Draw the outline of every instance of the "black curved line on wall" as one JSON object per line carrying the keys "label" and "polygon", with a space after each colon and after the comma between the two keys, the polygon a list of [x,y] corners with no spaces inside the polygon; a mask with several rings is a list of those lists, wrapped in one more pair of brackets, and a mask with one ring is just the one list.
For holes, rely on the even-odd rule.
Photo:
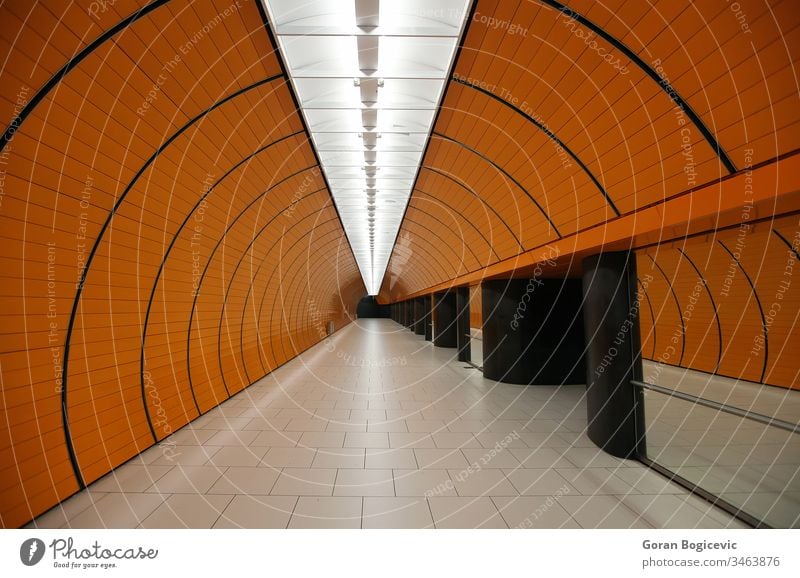
{"label": "black curved line on wall", "polygon": [[798,261],[800,261],[800,254],[797,250],[780,232],[773,228],[772,231],[789,249],[793,254]]}
{"label": "black curved line on wall", "polygon": [[[65,337],[63,361],[62,402],[62,420],[68,440],[67,446],[75,471],[79,487],[83,489],[86,485],[79,468],[77,458],[69,429],[69,424],[67,404],[68,382],[69,375],[68,370],[71,338],[83,289],[94,258],[103,239],[105,233],[114,217],[129,193],[147,169],[169,145],[193,125],[214,110],[237,97],[251,90],[279,79],[285,78],[281,75],[273,75],[238,90],[217,102],[188,121],[159,146],[156,150],[137,172],[114,204],[98,234],[88,255],[78,281]],[[145,414],[155,444],[157,439],[148,410],[145,406]]]}
{"label": "black curved line on wall", "polygon": [[[434,245],[424,236],[415,236],[415,241],[419,250],[427,255],[427,258],[424,257],[412,273],[419,273],[422,278],[427,279],[422,283],[433,284],[438,277],[434,272],[434,266],[439,271],[444,271],[447,267],[442,265],[442,261],[436,255],[442,255],[442,252],[436,250]],[[464,261],[449,244],[443,243],[441,237],[424,225],[413,219],[409,214],[412,209],[420,211],[422,213],[431,214],[414,206],[409,203],[405,212],[403,223],[407,221],[424,229],[440,240],[440,243],[452,251],[463,267]],[[391,259],[386,270],[391,270]],[[453,269],[457,272],[459,268],[455,267]],[[428,246],[434,247],[429,251]],[[451,264],[448,260],[444,263]],[[480,262],[476,257],[476,262]]]}
{"label": "black curved line on wall", "polygon": [[[276,272],[274,268],[265,283],[261,295],[256,322],[256,333],[259,343],[264,342],[261,338],[261,328],[264,312],[264,305],[266,301],[266,296]],[[259,352],[259,359],[262,364],[262,369],[266,372],[270,372],[284,363],[288,360],[294,358],[290,354],[284,361],[278,362],[279,356],[276,354],[274,346],[276,340],[268,339],[270,346],[272,358],[277,364],[271,369],[265,368]],[[293,243],[287,251],[292,249],[300,240],[313,233],[314,229],[325,224],[339,220],[338,216],[324,221],[312,228]],[[270,312],[269,320],[271,325],[274,314],[274,308],[280,300],[275,298],[272,302],[273,311]],[[344,230],[340,230],[327,232],[327,234],[336,233],[341,237],[345,235]],[[282,238],[278,238],[270,250],[273,250],[279,243]],[[326,202],[322,210],[332,206]],[[312,213],[308,216],[314,215],[319,213]],[[295,350],[295,356],[299,353]]]}
{"label": "black curved line on wall", "polygon": [[463,86],[471,88],[495,100],[515,112],[534,125],[549,138],[566,152],[581,168],[595,185],[604,198],[608,205],[618,217],[621,214],[608,193],[604,188],[599,181],[583,162],[565,143],[543,124],[516,107],[506,100],[483,88],[454,75],[451,80]]}
{"label": "black curved line on wall", "polygon": [[764,339],[764,358],[761,376],[759,382],[764,383],[767,368],[769,348],[768,347],[768,329],[764,312],[760,299],[753,282],[751,278],[741,263],[736,257],[721,240],[716,240],[719,244],[728,254],[742,272],[750,287],[758,307],[762,323],[762,327]]}
{"label": "black curved line on wall", "polygon": [[[424,229],[439,240],[439,244],[451,250],[456,257],[456,261],[466,270],[462,273],[458,273],[459,267],[454,267],[456,276],[470,274],[473,270],[467,268],[464,257],[459,255],[453,246],[445,242],[440,235],[413,218],[410,214],[412,210],[422,213],[441,223],[444,228],[450,230],[448,226],[432,213],[427,212],[415,205],[411,207],[410,203],[404,219],[404,231],[409,231],[405,227],[406,221]],[[442,255],[442,251],[427,250],[426,245],[435,246],[424,236],[415,236],[415,241],[419,249],[429,256],[421,260],[423,265],[435,265],[440,272],[448,269],[436,255]],[[469,245],[462,240],[462,247],[466,247],[480,269],[481,261]],[[433,273],[433,269],[425,268],[428,280],[426,283],[435,283],[439,277]],[[416,190],[426,196],[434,197],[418,188]],[[453,262],[445,259],[444,263],[451,266]],[[392,267],[390,262],[387,271]]]}
{"label": "black curved line on wall", "polygon": [[[281,317],[285,320],[286,336],[291,346],[291,350],[288,354],[284,348],[284,355],[287,355],[286,359],[292,359],[304,351],[316,344],[316,343],[304,348],[297,347],[291,336],[291,331],[289,325],[289,316],[282,314],[292,310],[291,301],[288,307],[281,307]],[[317,223],[285,249],[281,247],[284,253],[288,254],[302,241],[307,237],[314,234],[316,230],[329,223],[341,222],[337,216]],[[286,272],[293,271],[292,277],[287,279],[286,285],[292,286],[297,275],[301,274],[303,267],[294,267],[299,258],[308,264],[308,260],[303,258],[303,253],[299,253],[291,262],[287,263]],[[278,269],[272,269],[262,294],[262,305],[265,298],[267,289],[271,283]],[[318,240],[330,235],[337,235],[340,242],[344,233],[341,229],[332,230],[319,236]],[[285,302],[281,299],[274,299],[271,304],[273,309],[270,315],[270,323],[275,315],[275,307]],[[269,340],[272,351],[273,358],[277,360],[274,347],[276,340]],[[320,211],[332,208],[332,203],[326,203]],[[260,335],[260,329],[261,317],[259,317],[257,328],[257,335]],[[301,293],[297,292],[294,296],[299,299]],[[279,285],[284,285],[282,278]],[[282,346],[284,340],[280,340]],[[317,343],[323,340],[321,338]]]}
{"label": "black curved line on wall", "polygon": [[656,345],[657,341],[656,328],[656,321],[652,304],[646,289],[645,285],[637,278],[637,282],[641,287],[642,292],[647,301],[648,307],[650,313],[652,325],[652,351],[649,359],[653,360],[655,357]]}
{"label": "black curved line on wall", "polygon": [[[227,383],[222,370],[221,345],[222,326],[230,291],[239,269],[245,258],[255,243],[268,227],[288,209],[296,206],[322,192],[326,192],[327,188],[325,186],[307,193],[300,198],[283,207],[277,212],[261,227],[257,233],[251,235],[250,241],[243,251],[240,258],[232,272],[229,278],[220,310],[217,338],[218,356],[221,370],[222,380],[227,390]],[[245,366],[245,376],[250,383],[250,377]],[[314,212],[299,220],[298,223],[311,215],[315,214]],[[252,278],[251,280],[248,295],[252,287]],[[262,265],[267,254],[265,254],[261,262]],[[290,229],[297,225],[297,222]]]}
{"label": "black curved line on wall", "polygon": [[603,38],[619,50],[649,77],[658,84],[661,89],[680,109],[684,111],[704,137],[728,171],[732,173],[736,173],[736,167],[710,130],[684,99],[679,95],[675,87],[660,77],[655,70],[646,63],[632,50],[604,29],[597,25],[581,14],[559,2],[552,0],[539,0],[539,2],[554,8],[566,16],[579,22]]}
{"label": "black curved line on wall", "polygon": [[[247,310],[247,306],[253,291],[253,287],[256,279],[260,273],[267,258],[271,253],[278,241],[278,237],[267,251],[265,251],[256,270],[252,275],[248,284],[248,289],[242,307],[242,312],[240,320],[239,339],[240,352],[244,350],[244,345],[243,341],[244,333],[244,322]],[[326,208],[331,206],[328,202],[318,211],[313,212],[300,218],[298,223]],[[250,375],[247,366],[246,359],[242,355],[242,365],[247,379],[250,380]],[[222,317],[227,301],[228,293],[230,289],[230,284],[226,292],[226,294],[220,316],[220,332]],[[261,348],[257,349],[262,367],[262,371],[267,371],[261,358]],[[327,189],[323,187],[300,199],[301,201],[311,195]],[[239,264],[236,265],[238,270]]]}
{"label": "black curved line on wall", "polygon": [[[263,285],[263,290],[259,302],[258,311],[254,318],[257,343],[263,343],[260,327],[263,313],[263,308],[266,297],[266,293],[275,274],[274,268]],[[258,359],[265,374],[270,372],[287,361],[278,363],[273,367],[269,369],[265,367],[264,352],[262,347],[257,347]],[[328,232],[320,237],[335,233],[339,235],[338,242],[340,246],[345,234],[341,227],[337,230]],[[273,340],[269,340],[271,352],[274,362],[278,359],[275,353]],[[354,268],[353,274],[360,280],[361,277],[354,259],[353,260]],[[270,252],[277,246],[279,239],[270,247]],[[330,203],[326,203],[322,210],[332,207]],[[330,219],[322,223],[324,224],[335,221],[335,219]],[[253,303],[255,304],[257,296],[253,295]],[[311,214],[318,214],[318,212]]]}
{"label": "black curved line on wall", "polygon": [[[184,228],[200,206],[215,189],[222,182],[236,170],[254,157],[276,145],[298,135],[305,134],[302,130],[282,137],[258,149],[234,165],[227,171],[204,192],[195,204],[187,213],[185,218],[173,236],[163,256],[152,285],[142,329],[142,339],[140,351],[140,378],[142,402],[146,407],[147,403],[145,389],[144,369],[145,363],[145,351],[149,320],[156,291],[162,274],[172,250]],[[190,390],[198,415],[202,415],[194,389],[190,384]]]}
{"label": "black curved line on wall", "polygon": [[476,192],[465,183],[463,183],[455,178],[451,175],[436,168],[434,168],[428,165],[422,165],[421,170],[428,170],[448,179],[472,195],[482,204],[490,210],[507,229],[521,250],[525,250],[521,242],[509,225],[497,212],[491,205]]}
{"label": "black curved line on wall", "polygon": [[[418,239],[418,248],[429,257],[421,259],[418,266],[409,271],[406,279],[419,277],[423,279],[422,283],[424,283],[426,287],[432,285],[437,277],[433,268],[435,266],[441,270],[445,269],[439,260],[435,255],[442,254],[434,249],[430,250],[426,247],[433,245],[423,236]],[[405,215],[404,222],[408,217],[408,210]],[[416,225],[420,224],[416,221],[410,220]]]}
{"label": "black curved line on wall", "polygon": [[118,33],[142,17],[168,2],[170,0],[155,0],[119,22],[97,38],[64,64],[37,92],[34,96],[13,119],[4,132],[2,143],[0,143],[0,153],[8,145],[22,124],[38,105],[61,80],[95,50]]}
{"label": "black curved line on wall", "polygon": [[685,336],[686,334],[684,321],[681,306],[673,287],[668,277],[660,266],[651,255],[648,254],[647,256],[659,271],[664,279],[671,294],[677,310],[681,325],[681,334],[682,340],[681,355],[677,364],[682,367],[685,350]]}
{"label": "black curved line on wall", "polygon": [[702,273],[687,253],[682,249],[678,247],[677,250],[685,257],[700,279],[713,308],[715,321],[716,322],[718,337],[718,358],[712,373],[716,374],[721,364],[723,349],[723,339],[721,326],[721,322],[719,318],[717,306],[706,280]]}
{"label": "black curved line on wall", "polygon": [[[318,165],[314,164],[306,167],[281,179],[262,193],[253,198],[249,204],[245,207],[227,227],[218,240],[209,256],[197,286],[190,311],[189,322],[187,333],[187,351],[186,356],[188,380],[191,388],[193,384],[191,368],[191,335],[193,323],[194,313],[196,309],[197,299],[201,292],[203,283],[210,266],[219,247],[230,231],[244,214],[247,211],[257,202],[270,192],[290,179],[310,170],[318,169]],[[229,399],[230,393],[223,379],[223,384]]]}
{"label": "black curved line on wall", "polygon": [[431,134],[431,140],[434,136],[449,142],[451,142],[469,151],[482,159],[491,165],[499,172],[516,185],[535,205],[559,238],[563,238],[548,214],[544,210],[538,202],[517,180],[501,167],[495,163],[485,155],[458,140],[445,135],[434,130]]}
{"label": "black curved line on wall", "polygon": [[[443,200],[418,187],[415,190],[419,191],[423,196],[428,197],[445,206],[457,215],[478,233],[483,241],[498,261],[500,260],[500,257],[494,249],[489,241],[480,229],[473,222],[466,218],[460,213],[454,210],[453,206]],[[470,247],[470,251],[478,263],[482,262]],[[433,217],[433,213],[429,213],[426,211],[423,212]],[[441,223],[444,224],[440,219],[436,219]]]}
{"label": "black curved line on wall", "polygon": [[[443,242],[442,237],[425,225],[412,218],[407,213],[406,218],[409,219],[409,222],[423,229],[441,241],[441,244],[451,251],[461,265],[466,269],[463,258],[458,253],[455,248],[448,244]],[[452,262],[445,259],[444,262],[452,267],[456,276],[460,275],[458,272],[459,268]],[[432,246],[436,246],[431,243],[423,236],[422,240]],[[441,266],[442,261],[436,259],[435,261],[442,269],[446,268]],[[413,207],[413,209],[424,213],[426,211],[420,211],[417,207]],[[438,251],[437,254],[442,255],[442,251]],[[435,254],[431,252],[427,252],[432,256]],[[469,272],[467,271],[461,274],[466,274]],[[421,250],[423,247],[420,243]]]}

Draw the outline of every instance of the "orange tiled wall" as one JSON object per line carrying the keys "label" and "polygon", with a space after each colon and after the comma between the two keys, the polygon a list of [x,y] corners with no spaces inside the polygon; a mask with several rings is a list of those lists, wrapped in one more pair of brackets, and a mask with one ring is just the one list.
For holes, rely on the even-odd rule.
{"label": "orange tiled wall", "polygon": [[1,160],[0,233],[2,237],[0,359],[3,396],[0,429],[0,524],[14,528],[37,515],[103,475],[325,337],[325,323],[333,320],[338,328],[348,322],[364,287],[256,1],[81,2],[6,2],[0,7],[1,39],[0,114],[6,127]]}
{"label": "orange tiled wall", "polygon": [[[641,332],[644,357],[660,363],[701,370],[739,379],[796,389],[800,389],[800,367],[797,362],[797,349],[800,337],[800,217],[796,214],[773,221],[767,221],[662,245],[636,252],[641,304]],[[660,372],[656,365],[650,373]]]}

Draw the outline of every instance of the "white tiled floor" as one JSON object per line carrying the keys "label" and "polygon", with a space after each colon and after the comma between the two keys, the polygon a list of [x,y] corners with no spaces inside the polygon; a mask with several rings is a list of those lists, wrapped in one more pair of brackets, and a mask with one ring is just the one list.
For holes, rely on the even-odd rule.
{"label": "white tiled floor", "polygon": [[152,448],[33,522],[38,527],[452,528],[743,527],[738,521],[635,462],[619,460],[601,452],[585,437],[584,387],[521,387],[484,380],[480,372],[454,360],[455,350],[436,348],[390,320],[362,320],[338,332],[329,342],[312,349],[171,436],[161,447]]}

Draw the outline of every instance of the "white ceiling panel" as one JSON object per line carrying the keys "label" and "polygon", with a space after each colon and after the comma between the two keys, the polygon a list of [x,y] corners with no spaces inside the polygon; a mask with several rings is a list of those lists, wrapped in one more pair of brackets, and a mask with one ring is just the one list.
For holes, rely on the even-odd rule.
{"label": "white ceiling panel", "polygon": [[468,0],[263,0],[330,190],[370,296],[378,293],[407,206],[422,157],[472,1]]}

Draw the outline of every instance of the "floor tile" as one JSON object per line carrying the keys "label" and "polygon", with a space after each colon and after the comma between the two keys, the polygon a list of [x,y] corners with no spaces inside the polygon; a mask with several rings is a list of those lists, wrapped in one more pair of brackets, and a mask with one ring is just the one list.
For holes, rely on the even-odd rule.
{"label": "floor tile", "polygon": [[284,468],[271,491],[271,495],[306,496],[329,496],[333,495],[334,482],[336,478],[337,470],[333,469],[311,468]]}
{"label": "floor tile", "polygon": [[434,449],[436,446],[432,438],[429,434],[422,432],[416,432],[412,433],[389,433],[390,448],[405,448],[409,449],[418,448],[425,448]]}
{"label": "floor tile", "polygon": [[503,449],[499,451],[492,449],[474,449],[464,448],[462,452],[471,465],[486,469],[515,468],[520,467],[520,462],[509,450]]}
{"label": "floor tile", "polygon": [[268,495],[279,475],[280,470],[267,468],[237,467],[229,467],[206,493],[213,494],[228,494]]}
{"label": "floor tile", "polygon": [[220,467],[232,466],[236,467],[247,466],[255,466],[259,464],[262,457],[265,453],[266,448],[261,447],[248,447],[226,446],[220,448],[209,460],[209,465]]}
{"label": "floor tile", "polygon": [[345,432],[336,432],[326,431],[324,432],[304,432],[300,439],[298,445],[302,447],[313,448],[342,448],[344,443]]}
{"label": "floor tile", "polygon": [[348,468],[363,469],[365,466],[365,449],[357,448],[323,448],[317,450],[311,468],[318,468],[343,469]]}
{"label": "floor tile", "polygon": [[392,470],[370,469],[361,470],[355,469],[341,469],[337,474],[334,491],[334,496],[394,496],[395,494]]}
{"label": "floor tile", "polygon": [[305,418],[303,419],[291,419],[284,429],[286,431],[314,432],[315,431],[320,432],[325,431],[328,424],[328,420],[320,418]]}
{"label": "floor tile", "polygon": [[437,448],[444,449],[473,448],[483,448],[473,434],[469,433],[460,433],[440,432],[431,435]]}
{"label": "floor tile", "polygon": [[480,420],[457,419],[447,423],[447,429],[449,432],[460,433],[464,432],[476,434],[486,432],[486,427]]}
{"label": "floor tile", "polygon": [[387,469],[417,469],[417,464],[416,459],[412,449],[366,449],[366,468]]}
{"label": "floor tile", "polygon": [[263,431],[258,433],[257,437],[250,442],[249,446],[253,447],[257,446],[274,447],[295,447],[304,432],[269,431]]}
{"label": "floor tile", "polygon": [[407,433],[408,429],[404,420],[394,420],[390,421],[367,421],[367,432]]}
{"label": "floor tile", "polygon": [[524,449],[520,448],[509,448],[509,452],[518,460],[523,468],[539,469],[558,468],[570,468],[575,466],[563,457],[563,453],[555,449],[543,447],[538,449],[528,448]]}
{"label": "floor tile", "polygon": [[362,498],[358,497],[307,497],[301,496],[298,500],[289,524],[289,529],[308,528],[361,528]]}
{"label": "floor tile", "polygon": [[205,494],[221,476],[227,468],[220,468],[213,466],[176,466],[144,491],[148,492],[164,494]]}
{"label": "floor tile", "polygon": [[331,432],[366,432],[367,426],[365,422],[338,421],[332,420],[327,425],[326,431]]}
{"label": "floor tile", "polygon": [[207,464],[209,460],[222,446],[211,446],[188,445],[184,446],[173,446],[168,453],[164,453],[150,463],[156,465],[190,465],[197,466]]}
{"label": "floor tile", "polygon": [[260,464],[267,467],[276,468],[290,467],[297,468],[307,468],[311,466],[317,451],[316,449],[302,447],[288,448],[274,447],[269,449],[263,457]]}
{"label": "floor tile", "polygon": [[451,479],[447,470],[439,469],[417,470],[418,469],[407,470],[393,469],[396,496],[457,496],[454,483]]}
{"label": "floor tile", "polygon": [[233,496],[213,495],[206,496],[200,495],[189,495],[177,494],[169,498],[141,522],[140,527],[154,529],[160,528],[169,529],[179,529],[183,528],[206,529],[213,527],[220,516],[232,500]]}
{"label": "floor tile", "polygon": [[444,420],[413,420],[407,419],[406,424],[409,432],[422,432],[426,433],[447,432],[449,431]]}
{"label": "floor tile", "polygon": [[347,432],[345,438],[344,447],[357,448],[389,448],[389,433],[379,433],[375,432],[371,433],[351,432]]}
{"label": "floor tile", "polygon": [[517,497],[491,497],[508,526],[513,529],[542,529],[581,528],[578,524],[567,512],[554,497],[536,496],[521,496]]}
{"label": "floor tile", "polygon": [[298,498],[286,496],[260,496],[256,497],[236,495],[214,524],[213,528],[239,528],[258,529],[263,528],[282,529],[287,527]]}
{"label": "floor tile", "polygon": [[433,520],[427,500],[423,498],[391,497],[365,497],[363,504],[363,515],[362,526],[366,529],[416,529],[433,527]]}
{"label": "floor tile", "polygon": [[553,470],[535,469],[516,469],[514,470],[503,470],[508,478],[521,495],[540,496],[560,495],[565,493],[578,494],[577,490],[571,486],[566,480]]}
{"label": "floor tile", "polygon": [[520,494],[508,480],[503,472],[496,469],[474,470],[466,469],[468,470],[449,470],[449,474],[456,491],[459,496],[516,496]]}
{"label": "floor tile", "polygon": [[603,495],[636,494],[640,493],[620,478],[616,477],[610,469],[602,468],[563,469],[559,468],[554,470],[560,475],[573,487],[580,493],[584,495]]}
{"label": "floor tile", "polygon": [[234,430],[228,430],[224,431],[219,431],[207,441],[206,441],[204,445],[209,446],[246,446],[258,436],[258,431]]}
{"label": "floor tile", "polygon": [[466,468],[469,464],[459,449],[413,449],[419,467],[423,469],[455,469]]}
{"label": "floor tile", "polygon": [[490,498],[450,497],[433,497],[428,499],[436,528],[462,528],[466,529],[479,528],[508,528],[506,524],[496,507]]}

